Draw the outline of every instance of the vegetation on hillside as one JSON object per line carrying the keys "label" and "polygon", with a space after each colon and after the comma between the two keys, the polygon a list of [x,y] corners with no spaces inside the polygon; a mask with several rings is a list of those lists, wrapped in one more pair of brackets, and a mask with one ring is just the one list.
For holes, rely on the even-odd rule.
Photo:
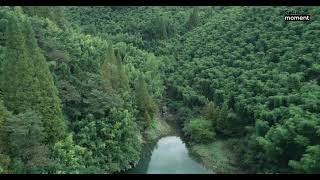
{"label": "vegetation on hillside", "polygon": [[[113,173],[129,169],[136,165],[140,158],[144,140],[167,131],[166,124],[157,120],[157,114],[165,103],[178,119],[188,143],[193,144],[193,151],[204,157],[226,156],[221,151],[221,139],[225,140],[227,149],[236,155],[232,158],[238,167],[252,173],[320,173],[320,167],[320,38],[320,18],[312,15],[310,22],[284,22],[282,13],[286,10],[294,10],[303,14],[320,14],[320,7],[128,7],[124,6],[104,7],[10,7],[2,6],[0,13],[0,173]],[[222,166],[233,172],[233,167],[225,165],[228,158],[221,157]],[[204,164],[213,167],[214,160],[210,159]]]}

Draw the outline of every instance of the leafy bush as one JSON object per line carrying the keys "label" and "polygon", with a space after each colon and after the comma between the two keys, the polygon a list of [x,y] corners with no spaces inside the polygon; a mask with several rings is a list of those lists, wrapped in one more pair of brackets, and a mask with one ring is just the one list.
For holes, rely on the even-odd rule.
{"label": "leafy bush", "polygon": [[210,122],[210,121],[207,120],[203,118],[194,118],[196,119],[191,119],[190,121],[185,123],[183,130],[184,131],[186,136],[190,137],[191,140],[197,143],[207,143],[213,141],[215,138],[215,133]]}

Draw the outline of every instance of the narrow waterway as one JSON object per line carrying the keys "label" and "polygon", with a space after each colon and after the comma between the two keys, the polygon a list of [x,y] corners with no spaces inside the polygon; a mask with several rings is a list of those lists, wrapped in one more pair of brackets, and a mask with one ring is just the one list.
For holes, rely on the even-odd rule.
{"label": "narrow waterway", "polygon": [[[210,174],[211,172],[206,169],[200,164],[194,160],[189,156],[188,150],[185,144],[180,137],[176,136],[170,136],[159,139],[155,145],[149,146],[145,151],[138,165],[134,168],[126,172],[127,173],[132,174],[136,173],[143,174]],[[147,152],[149,147],[149,153]]]}

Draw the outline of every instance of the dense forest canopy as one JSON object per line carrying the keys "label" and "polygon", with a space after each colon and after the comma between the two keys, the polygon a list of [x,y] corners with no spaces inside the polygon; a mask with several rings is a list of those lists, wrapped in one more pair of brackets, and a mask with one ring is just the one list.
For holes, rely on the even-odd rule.
{"label": "dense forest canopy", "polygon": [[[166,105],[178,118],[178,122],[190,144],[206,144],[223,138],[230,148],[237,156],[237,165],[248,173],[320,173],[320,28],[320,7],[173,7],[140,7],[122,6],[100,7],[29,7],[0,7],[0,173],[114,173],[127,170],[135,166],[141,157],[142,148],[148,129],[152,129],[154,122],[159,120],[158,112]],[[284,21],[282,12],[287,10],[315,14],[310,21],[304,22],[299,21],[289,22]]]}

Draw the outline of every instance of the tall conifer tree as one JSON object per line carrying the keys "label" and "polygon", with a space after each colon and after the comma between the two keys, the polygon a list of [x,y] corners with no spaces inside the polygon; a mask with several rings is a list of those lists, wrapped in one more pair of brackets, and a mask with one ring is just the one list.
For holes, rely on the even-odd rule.
{"label": "tall conifer tree", "polygon": [[145,128],[149,127],[156,111],[156,105],[152,98],[149,94],[148,92],[146,83],[141,74],[138,78],[137,83],[135,89],[135,95],[138,112],[138,120],[143,124]]}
{"label": "tall conifer tree", "polygon": [[46,138],[48,142],[53,143],[64,136],[65,126],[62,115],[61,104],[60,100],[58,96],[58,92],[54,84],[52,76],[47,65],[44,57],[40,50],[36,41],[30,22],[16,9],[15,14],[11,15],[8,22],[7,35],[7,47],[6,56],[4,64],[6,68],[4,69],[3,74],[2,87],[4,100],[5,104],[9,110],[16,114],[26,112],[24,111],[33,110],[42,116],[43,123],[45,128]]}
{"label": "tall conifer tree", "polygon": [[106,92],[110,92],[116,88],[116,84],[118,83],[116,71],[117,71],[116,62],[116,57],[113,49],[111,43],[110,43],[108,47],[106,55],[101,68],[101,74],[102,80],[104,84],[104,88]]}
{"label": "tall conifer tree", "polygon": [[7,39],[5,55],[5,59],[3,63],[4,68],[1,82],[3,94],[3,99],[6,107],[11,111],[15,113],[22,112],[27,110],[31,108],[34,97],[34,83],[33,66],[25,46],[25,39],[22,32],[17,18],[17,14],[11,14],[9,16],[6,35],[7,35]]}
{"label": "tall conifer tree", "polygon": [[60,139],[64,136],[65,128],[65,123],[63,119],[62,109],[61,105],[61,101],[58,96],[58,91],[54,83],[54,81],[48,66],[45,58],[40,49],[38,45],[30,22],[26,20],[25,25],[25,33],[28,55],[32,61],[34,72],[35,85],[37,89],[34,93],[35,97],[34,106],[33,105],[34,110],[42,115],[43,119],[43,123],[48,140],[54,142]]}
{"label": "tall conifer tree", "polygon": [[[4,105],[2,100],[0,100],[0,156],[2,152],[6,150],[7,146],[5,143],[6,135],[5,137],[4,130],[4,125],[9,117],[11,117],[11,114]],[[1,169],[1,164],[0,167]]]}
{"label": "tall conifer tree", "polygon": [[119,80],[119,88],[121,88],[123,90],[128,90],[129,86],[129,82],[128,77],[123,66],[122,59],[119,52],[117,54],[117,72]]}

